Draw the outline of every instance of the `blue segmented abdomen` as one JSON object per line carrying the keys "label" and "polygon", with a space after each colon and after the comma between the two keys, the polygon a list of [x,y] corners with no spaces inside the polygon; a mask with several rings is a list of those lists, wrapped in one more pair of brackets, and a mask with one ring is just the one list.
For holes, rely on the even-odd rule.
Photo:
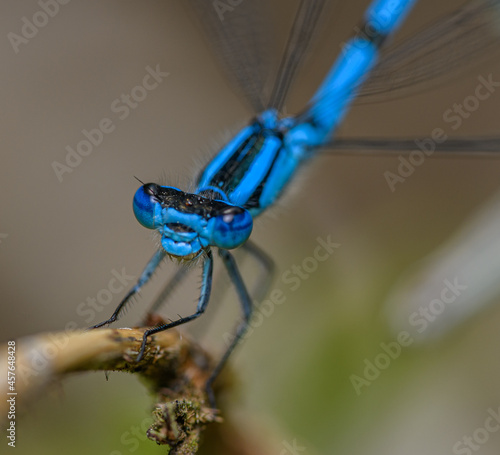
{"label": "blue segmented abdomen", "polygon": [[397,29],[405,19],[407,15],[417,0],[374,0],[367,9],[364,17],[366,25],[374,30],[377,34],[386,36]]}
{"label": "blue segmented abdomen", "polygon": [[276,111],[272,109],[265,111],[250,125],[242,129],[219,153],[206,167],[199,178],[196,192],[210,191],[215,192],[216,197],[247,209],[254,216],[258,215],[278,198],[296,171],[300,163],[310,156],[314,150],[328,142],[345,113],[358,88],[376,63],[380,47],[389,34],[393,32],[404,19],[416,0],[375,0],[366,11],[363,23],[358,34],[347,42],[339,57],[310,101],[305,111],[296,117],[279,120]]}
{"label": "blue segmented abdomen", "polygon": [[364,22],[361,26],[357,35],[349,40],[343,48],[339,57],[312,98],[306,110],[297,117],[297,124],[291,131],[286,142],[291,146],[306,145],[313,147],[321,146],[327,142],[344,116],[361,83],[366,79],[370,71],[376,63],[380,47],[390,33],[394,32],[407,15],[416,0],[379,0],[373,2],[365,13]]}

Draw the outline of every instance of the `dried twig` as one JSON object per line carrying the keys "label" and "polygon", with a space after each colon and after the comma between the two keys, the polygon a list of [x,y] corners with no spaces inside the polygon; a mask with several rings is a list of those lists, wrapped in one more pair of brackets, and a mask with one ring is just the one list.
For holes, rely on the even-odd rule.
{"label": "dried twig", "polygon": [[[17,340],[15,344],[15,387],[17,412],[21,412],[48,387],[68,374],[92,370],[135,372],[143,377],[157,397],[153,412],[154,422],[148,431],[148,437],[160,444],[168,444],[171,448],[170,454],[196,454],[201,434],[207,423],[220,421],[216,410],[209,408],[204,386],[210,371],[210,358],[199,346],[174,331],[160,332],[152,337],[140,362],[134,362],[141,345],[144,329],[102,329],[86,332],[80,331],[42,334]],[[5,400],[0,403],[0,415],[5,418],[8,404]],[[6,358],[1,363],[1,368],[6,368],[9,364]],[[4,395],[8,392],[9,384],[2,382],[2,387],[6,387]],[[2,377],[7,378],[7,371],[2,371]],[[6,345],[1,353],[7,353]]]}

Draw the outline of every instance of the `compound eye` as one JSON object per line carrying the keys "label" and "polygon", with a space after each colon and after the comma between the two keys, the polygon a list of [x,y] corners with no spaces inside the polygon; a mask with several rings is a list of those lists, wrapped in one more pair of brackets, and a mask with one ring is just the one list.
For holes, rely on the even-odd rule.
{"label": "compound eye", "polygon": [[253,227],[253,221],[251,216],[248,211],[240,207],[234,206],[229,206],[222,211],[216,218],[213,233],[213,238],[215,245],[221,248],[228,249],[236,248],[245,242],[249,237]]}
{"label": "compound eye", "polygon": [[148,183],[139,188],[134,195],[133,206],[134,213],[140,224],[147,228],[152,229],[156,228],[155,217],[157,209],[160,205],[158,198],[159,186],[153,183]]}
{"label": "compound eye", "polygon": [[159,191],[159,188],[157,184],[153,183],[150,183],[143,185],[143,187],[142,187],[145,193],[153,197],[156,197]]}
{"label": "compound eye", "polygon": [[220,216],[221,216],[223,222],[227,224],[231,224],[235,219],[238,215],[239,211],[237,207],[228,207],[228,208],[224,210]]}

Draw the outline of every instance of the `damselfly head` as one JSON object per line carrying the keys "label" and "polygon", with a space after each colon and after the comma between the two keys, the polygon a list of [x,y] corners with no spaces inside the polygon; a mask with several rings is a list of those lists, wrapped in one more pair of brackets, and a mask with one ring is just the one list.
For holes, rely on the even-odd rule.
{"label": "damselfly head", "polygon": [[152,183],[148,183],[141,186],[136,192],[133,203],[134,214],[139,222],[148,229],[157,229],[161,235],[161,245],[169,255],[180,257],[196,257],[203,249],[213,246],[225,249],[233,249],[243,244],[249,237],[253,227],[253,221],[249,212],[245,209],[220,200],[209,198],[198,194],[188,193],[174,187],[162,186]]}

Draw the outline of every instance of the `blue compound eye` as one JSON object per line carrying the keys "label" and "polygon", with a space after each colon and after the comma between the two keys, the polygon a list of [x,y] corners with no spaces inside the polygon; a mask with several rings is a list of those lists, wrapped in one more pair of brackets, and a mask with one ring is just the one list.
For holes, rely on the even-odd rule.
{"label": "blue compound eye", "polygon": [[147,228],[152,229],[157,228],[157,223],[155,222],[157,210],[161,210],[161,206],[157,196],[158,192],[158,185],[153,183],[149,183],[142,186],[136,191],[133,202],[133,208],[136,218],[140,224]]}
{"label": "blue compound eye", "polygon": [[215,245],[221,248],[228,249],[236,248],[245,242],[250,236],[253,226],[253,221],[249,212],[241,207],[229,206],[213,219],[214,225],[213,224],[212,238]]}

